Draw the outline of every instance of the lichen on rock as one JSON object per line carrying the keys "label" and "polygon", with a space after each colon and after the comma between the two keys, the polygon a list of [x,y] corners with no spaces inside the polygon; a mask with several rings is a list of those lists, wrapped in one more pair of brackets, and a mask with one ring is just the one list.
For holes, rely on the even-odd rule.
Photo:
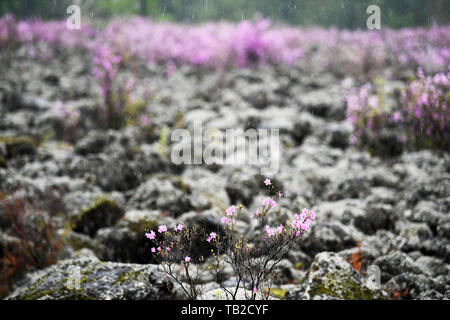
{"label": "lichen on rock", "polygon": [[[166,299],[171,298],[172,294],[167,281],[156,265],[145,265],[104,262],[99,261],[92,253],[86,250],[87,254],[81,254],[70,259],[59,261],[56,265],[26,275],[17,288],[7,299],[14,300],[33,300],[37,299],[54,300],[114,300],[133,299],[137,300],[150,299]],[[70,285],[71,277],[78,277],[78,284]]]}
{"label": "lichen on rock", "polygon": [[387,294],[380,290],[372,290],[366,285],[362,276],[359,272],[353,269],[351,265],[336,253],[327,252],[317,254],[307,276],[307,280],[305,294],[305,298],[314,299],[334,299],[357,300],[387,299]]}

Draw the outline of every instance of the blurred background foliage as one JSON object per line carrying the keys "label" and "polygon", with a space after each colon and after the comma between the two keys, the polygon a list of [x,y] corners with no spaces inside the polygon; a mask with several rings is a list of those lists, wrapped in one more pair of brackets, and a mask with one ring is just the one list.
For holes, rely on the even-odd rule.
{"label": "blurred background foliage", "polygon": [[449,24],[449,18],[450,0],[354,0],[0,0],[0,17],[9,12],[18,18],[39,17],[45,19],[60,19],[66,16],[66,8],[71,4],[81,5],[83,15],[92,18],[108,18],[120,15],[130,14],[148,16],[157,21],[171,21],[195,23],[220,20],[237,21],[244,19],[251,19],[258,13],[273,20],[296,25],[316,25],[326,27],[334,26],[347,29],[366,29],[366,8],[371,4],[380,5],[382,26],[396,28],[419,26],[428,26],[434,23],[441,24]]}

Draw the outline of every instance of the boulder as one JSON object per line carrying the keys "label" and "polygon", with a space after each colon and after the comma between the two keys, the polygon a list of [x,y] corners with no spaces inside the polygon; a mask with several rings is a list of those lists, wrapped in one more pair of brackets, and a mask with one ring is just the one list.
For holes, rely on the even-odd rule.
{"label": "boulder", "polygon": [[379,289],[369,288],[361,274],[357,271],[346,261],[342,257],[335,253],[329,252],[322,252],[317,254],[309,270],[306,278],[304,298],[311,299],[335,299],[356,300],[387,299],[387,294]]}
{"label": "boulder", "polygon": [[163,273],[159,272],[157,265],[143,265],[107,262],[102,262],[92,255],[81,255],[74,258],[60,261],[55,265],[42,270],[27,274],[18,287],[7,299],[12,300],[33,300],[37,299],[48,300],[124,300],[167,299],[171,298],[170,283],[165,280]]}

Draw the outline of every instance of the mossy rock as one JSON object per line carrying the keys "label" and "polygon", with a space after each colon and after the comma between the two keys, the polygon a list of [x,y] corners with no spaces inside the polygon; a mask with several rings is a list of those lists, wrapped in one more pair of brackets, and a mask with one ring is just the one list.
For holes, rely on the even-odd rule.
{"label": "mossy rock", "polygon": [[6,147],[7,158],[12,158],[21,155],[30,155],[35,154],[36,150],[36,143],[33,138],[25,136],[12,137],[8,137],[2,136],[4,137],[0,137],[0,142],[4,143]]}
{"label": "mossy rock", "polygon": [[378,292],[370,289],[363,284],[353,279],[350,275],[343,272],[334,272],[329,274],[324,278],[314,282],[310,287],[309,293],[312,298],[318,295],[323,295],[337,299],[354,300],[374,300],[385,299],[385,297]]}
{"label": "mossy rock", "polygon": [[75,250],[80,250],[86,248],[92,250],[97,253],[102,252],[103,248],[102,244],[101,244],[95,239],[90,238],[89,236],[71,231],[66,235],[65,240],[65,242],[69,245]]}
{"label": "mossy rock", "polygon": [[89,208],[82,210],[81,214],[75,219],[73,229],[74,231],[94,236],[97,230],[101,228],[113,226],[123,215],[124,213],[120,207],[112,200],[108,198],[104,197],[98,197],[95,201]]}
{"label": "mossy rock", "polygon": [[156,230],[158,227],[158,223],[156,220],[152,220],[142,219],[137,222],[133,221],[130,221],[127,226],[130,230],[137,233],[138,234],[143,234],[149,230]]}
{"label": "mossy rock", "polygon": [[288,291],[280,288],[272,288],[270,292],[270,295],[276,298],[281,300],[282,298],[283,300],[287,293],[287,292]]}
{"label": "mossy rock", "polygon": [[342,257],[336,253],[328,252],[322,252],[317,254],[308,272],[306,293],[308,294],[310,299],[333,299],[356,300],[372,300],[387,299],[388,295],[381,290],[369,288],[364,280],[362,275],[357,271]]}
{"label": "mossy rock", "polygon": [[11,300],[34,300],[38,299],[59,300],[132,300],[155,299],[169,299],[174,297],[168,286],[163,273],[158,271],[158,266],[107,262],[102,262],[92,255],[81,255],[70,259],[60,261],[56,264],[45,269],[27,274],[17,289],[6,299]]}

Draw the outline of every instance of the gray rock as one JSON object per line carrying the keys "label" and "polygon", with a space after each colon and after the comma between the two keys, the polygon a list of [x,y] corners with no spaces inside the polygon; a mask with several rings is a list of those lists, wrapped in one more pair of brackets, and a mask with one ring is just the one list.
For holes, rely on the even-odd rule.
{"label": "gray rock", "polygon": [[425,222],[431,227],[436,229],[438,225],[441,225],[449,221],[448,219],[443,213],[439,212],[436,203],[431,201],[420,201],[414,208],[411,213],[407,218],[415,222]]}
{"label": "gray rock", "polygon": [[307,113],[301,113],[298,118],[295,122],[293,127],[292,134],[295,140],[298,144],[301,144],[308,135],[312,133],[315,121],[315,117]]}
{"label": "gray rock", "polygon": [[156,231],[159,225],[165,224],[170,228],[175,225],[175,221],[171,218],[163,215],[161,211],[139,210],[131,210],[126,212],[125,216],[113,227],[99,229],[94,238],[102,245],[102,249],[97,255],[103,260],[121,262],[146,263],[156,263],[157,261],[151,253],[150,249],[155,246],[155,242],[150,240],[145,237],[145,232],[152,230]]}
{"label": "gray rock", "polygon": [[424,274],[427,274],[433,277],[436,277],[440,275],[446,276],[450,276],[450,269],[448,265],[441,259],[434,257],[426,256],[422,256],[415,260],[415,264],[422,270]]}
{"label": "gray rock", "polygon": [[396,275],[392,278],[386,283],[385,287],[394,297],[399,298],[408,298],[417,299],[429,297],[428,298],[435,296],[437,298],[441,295],[431,294],[435,291],[442,294],[445,290],[445,288],[448,283],[448,278],[439,277],[435,279],[431,277],[421,274],[416,274],[407,272]]}
{"label": "gray rock", "polygon": [[363,174],[359,174],[351,173],[344,176],[339,175],[332,180],[332,183],[324,197],[329,200],[337,200],[349,198],[363,198],[367,197],[370,193],[370,183],[367,176]]}
{"label": "gray rock", "polygon": [[[93,256],[81,255],[75,258],[61,261],[56,264],[43,270],[27,274],[18,287],[7,299],[12,300],[33,300],[37,299],[50,300],[120,300],[167,299],[172,297],[162,273],[158,271],[158,267],[154,265],[143,265],[105,262],[101,262]],[[79,278],[79,287],[75,280],[71,280]]]}
{"label": "gray rock", "polygon": [[311,230],[305,240],[301,244],[302,251],[311,256],[314,256],[318,253],[324,251],[332,251],[337,252],[355,246],[355,241],[350,234],[347,233],[343,226],[336,222],[332,223],[326,222],[313,223]]}
{"label": "gray rock", "polygon": [[166,211],[168,215],[178,216],[185,212],[189,211],[193,208],[188,195],[190,193],[189,188],[182,184],[178,184],[178,188],[169,180],[166,178],[151,178],[139,186],[129,201],[128,206],[131,209],[148,209],[153,210],[158,209]]}
{"label": "gray rock", "polygon": [[84,250],[86,249],[91,250],[98,253],[103,251],[104,249],[100,243],[95,239],[93,239],[90,237],[84,234],[79,233],[72,231],[70,231],[64,238],[65,242],[71,246],[74,250]]}
{"label": "gray rock", "polygon": [[228,170],[224,172],[228,175],[226,190],[231,202],[235,204],[241,203],[246,206],[248,206],[256,195],[262,190],[263,186],[263,181],[260,176],[256,170],[249,170],[243,167],[232,170]]}
{"label": "gray rock", "polygon": [[367,234],[374,234],[377,230],[381,229],[390,230],[394,229],[395,224],[394,223],[397,219],[397,217],[392,206],[388,204],[369,204],[364,215],[355,216],[354,225]]}
{"label": "gray rock", "polygon": [[126,191],[134,188],[138,186],[142,179],[142,175],[139,164],[135,162],[126,160],[123,156],[118,158],[113,157],[103,154],[91,155],[81,158],[75,158],[69,165],[68,170],[71,176],[82,178],[101,187],[105,191]]}
{"label": "gray rock", "polygon": [[229,207],[230,201],[226,188],[227,182],[226,178],[219,176],[208,170],[200,168],[188,168],[183,172],[182,179],[178,180],[177,185],[190,189],[191,193],[189,197],[193,207],[197,210],[203,210],[211,208],[209,207],[224,209]]}
{"label": "gray rock", "polygon": [[307,270],[310,266],[312,262],[312,260],[308,255],[301,251],[295,250],[290,250],[287,255],[287,259],[292,263],[295,269],[302,270]]}
{"label": "gray rock", "polygon": [[449,239],[450,237],[450,222],[446,222],[448,223],[444,223],[437,226],[437,235],[442,237],[445,238]]}
{"label": "gray rock", "polygon": [[81,155],[93,154],[102,152],[105,147],[113,141],[113,136],[101,131],[90,131],[88,135],[79,141],[77,143],[75,147],[76,152]]}
{"label": "gray rock", "polygon": [[328,118],[332,118],[336,120],[343,120],[345,117],[345,106],[343,102],[342,97],[337,90],[319,89],[320,90],[315,90],[301,96],[300,95],[299,101],[300,105],[307,110],[312,114],[319,117]]}
{"label": "gray rock", "polygon": [[421,270],[408,255],[400,251],[396,251],[384,256],[377,258],[374,262],[375,265],[378,265],[381,271],[381,278],[382,282],[387,282],[395,276],[404,273],[408,273],[419,274],[422,272]]}
{"label": "gray rock", "polygon": [[336,124],[332,124],[328,126],[328,130],[329,134],[328,143],[331,147],[344,149],[348,147],[351,133],[351,129],[347,123],[342,124],[338,123]]}
{"label": "gray rock", "polygon": [[315,256],[313,263],[308,272],[305,285],[305,290],[303,298],[310,299],[325,298],[334,299],[357,300],[362,299],[366,300],[377,299],[384,299],[388,296],[383,291],[375,289],[371,289],[366,285],[365,280],[360,273],[353,269],[352,266],[336,253],[326,252],[321,252]]}
{"label": "gray rock", "polygon": [[358,199],[344,199],[336,201],[321,202],[314,206],[314,210],[320,217],[324,219],[337,220],[344,224],[349,224],[354,221],[355,217],[359,216],[364,215],[365,209],[365,203]]}
{"label": "gray rock", "polygon": [[19,156],[30,155],[34,155],[36,152],[36,143],[31,137],[23,136],[15,136],[17,137],[9,136],[1,137],[0,138],[0,143],[4,144],[6,151],[6,158],[13,158]]}
{"label": "gray rock", "polygon": [[19,107],[35,111],[43,111],[47,110],[51,107],[51,103],[48,101],[44,99],[39,97],[26,94],[20,96]]}

